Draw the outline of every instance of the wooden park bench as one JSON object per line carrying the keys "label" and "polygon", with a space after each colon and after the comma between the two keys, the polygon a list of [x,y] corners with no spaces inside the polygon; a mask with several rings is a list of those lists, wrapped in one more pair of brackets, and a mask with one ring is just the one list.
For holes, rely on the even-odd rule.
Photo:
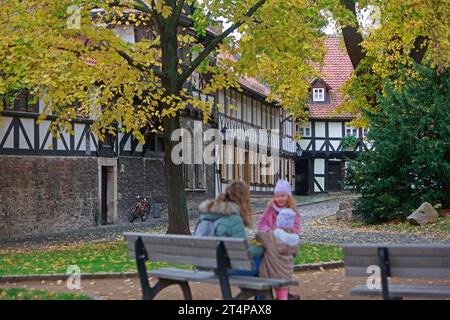
{"label": "wooden park bench", "polygon": [[369,288],[366,283],[357,285],[351,292],[352,295],[381,295],[385,300],[394,299],[400,299],[407,297],[450,298],[450,286],[432,285],[401,285],[389,284],[388,279],[390,277],[408,278],[443,279],[450,279],[450,245],[446,244],[440,245],[400,245],[368,244],[354,244],[343,246],[344,261],[346,276],[353,277],[367,277],[372,274],[367,270],[369,266],[379,266],[381,282],[381,288]]}
{"label": "wooden park bench", "polygon": [[[236,269],[250,271],[254,269],[254,263],[249,250],[247,239],[216,237],[199,237],[180,235],[168,235],[137,233],[124,233],[125,238],[127,239],[129,254],[136,259],[137,266],[144,300],[151,300],[163,289],[171,285],[180,285],[185,300],[193,300],[189,285],[190,281],[216,284],[220,286],[222,294],[224,300],[239,299],[247,299],[257,296],[263,296],[267,299],[273,299],[272,289],[294,285],[298,285],[297,281],[277,279],[271,279],[248,276],[228,275],[228,269]],[[162,262],[193,266],[195,270],[187,270],[176,268],[162,268],[147,272],[145,261]],[[234,298],[232,295],[231,286],[237,287],[241,290]],[[151,287],[148,278],[153,277],[158,279],[157,283]]]}

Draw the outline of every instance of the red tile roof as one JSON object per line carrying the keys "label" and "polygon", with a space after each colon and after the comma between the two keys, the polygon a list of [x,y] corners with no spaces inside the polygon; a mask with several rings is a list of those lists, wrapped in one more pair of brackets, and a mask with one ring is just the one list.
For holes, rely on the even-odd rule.
{"label": "red tile roof", "polygon": [[[324,80],[331,89],[331,98],[328,103],[312,104],[308,104],[311,119],[318,119],[335,118],[348,119],[353,117],[348,114],[342,114],[332,115],[331,113],[343,102],[342,95],[339,89],[342,87],[349,78],[353,68],[349,57],[345,50],[340,47],[341,37],[335,36],[329,36],[324,43],[327,48],[327,53],[322,67],[318,66],[319,70],[321,74],[320,79]],[[248,77],[242,77],[238,80],[241,85],[258,93],[266,97],[270,94],[269,88],[256,79]],[[222,53],[218,56],[230,59],[236,59],[235,57]]]}
{"label": "red tile roof", "polygon": [[253,90],[260,94],[264,95],[266,98],[270,93],[270,89],[255,78],[245,77],[246,76],[239,78],[239,81],[240,85]]}
{"label": "red tile roof", "polygon": [[321,79],[325,81],[331,88],[331,97],[329,103],[313,104],[308,105],[310,112],[310,118],[314,119],[335,118],[351,118],[349,114],[335,115],[330,114],[343,102],[342,94],[340,91],[341,88],[349,78],[353,68],[349,57],[343,48],[340,47],[341,38],[336,36],[330,36],[324,41],[328,51],[324,59],[324,64],[319,70],[321,74]]}

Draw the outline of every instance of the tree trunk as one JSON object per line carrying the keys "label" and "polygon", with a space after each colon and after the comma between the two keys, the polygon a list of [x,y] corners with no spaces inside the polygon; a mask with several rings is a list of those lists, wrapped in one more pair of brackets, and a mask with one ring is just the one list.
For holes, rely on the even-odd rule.
{"label": "tree trunk", "polygon": [[[361,35],[358,31],[358,25],[356,26],[347,26],[342,28],[342,32],[344,40],[345,45],[352,64],[354,69],[356,69],[361,61],[365,56],[362,50],[361,44],[363,39]],[[355,20],[357,20],[356,9],[356,2],[352,0],[341,0],[341,3],[344,7],[352,12]]]}
{"label": "tree trunk", "polygon": [[[180,128],[180,111],[173,117],[167,117],[163,119],[164,137],[164,145],[165,173],[168,207],[169,225],[167,233],[182,234],[190,234],[188,214],[182,164],[178,165],[174,164],[171,158],[172,149],[180,142],[176,141],[172,142],[171,137],[173,132]],[[162,85],[165,90],[165,95],[179,95],[181,89],[178,82],[179,78],[178,69],[178,53],[177,30],[176,24],[171,24],[166,21],[160,28],[161,37],[162,59],[162,70],[165,76],[162,80]]]}
{"label": "tree trunk", "polygon": [[182,165],[177,165],[172,162],[171,153],[174,146],[179,142],[171,142],[171,135],[176,129],[180,128],[180,117],[179,112],[175,118],[167,118],[163,121],[164,129],[165,164],[165,170],[166,186],[168,205],[169,225],[167,233],[182,234],[190,234],[185,188],[183,174]]}

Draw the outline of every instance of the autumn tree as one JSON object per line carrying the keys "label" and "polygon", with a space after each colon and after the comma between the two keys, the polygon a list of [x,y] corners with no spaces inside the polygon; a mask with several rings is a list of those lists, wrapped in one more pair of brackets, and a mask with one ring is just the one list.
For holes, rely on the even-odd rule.
{"label": "autumn tree", "polygon": [[[379,222],[404,216],[422,200],[438,202],[447,207],[450,203],[450,186],[446,174],[450,160],[450,150],[448,146],[448,134],[443,130],[438,133],[432,132],[437,121],[446,129],[445,111],[448,105],[435,102],[446,98],[446,92],[440,91],[448,82],[436,79],[447,76],[450,58],[450,48],[449,1],[425,1],[407,0],[391,1],[369,0],[362,1],[339,0],[352,17],[350,22],[339,22],[347,51],[356,71],[344,87],[346,99],[337,112],[347,112],[356,116],[353,125],[374,128],[370,135],[376,149],[373,153],[360,155],[355,163],[355,169],[347,181],[363,195],[357,206],[357,211],[364,215],[366,222]],[[363,27],[357,15],[366,11],[366,20],[373,22]],[[431,127],[421,127],[421,123]],[[436,80],[435,86],[429,85]]]}
{"label": "autumn tree", "polygon": [[[366,109],[376,112],[378,103],[376,94],[383,94],[383,84],[385,80],[390,80],[394,86],[403,84],[396,80],[400,69],[407,68],[412,75],[414,71],[413,65],[425,62],[442,73],[448,66],[450,61],[450,27],[448,23],[450,14],[448,8],[450,4],[448,0],[439,1],[429,0],[422,1],[416,0],[400,0],[396,1],[374,0],[339,0],[340,4],[348,10],[344,20],[339,16],[333,17],[341,28],[345,47],[355,70],[353,75],[344,88],[346,101],[338,111],[343,112],[348,112],[358,117],[351,123],[357,126],[367,126],[366,119],[362,111]],[[364,15],[366,24],[361,23]]]}
{"label": "autumn tree", "polygon": [[[4,0],[0,14],[0,94],[11,98],[17,90],[28,89],[38,98],[43,99],[46,107],[39,119],[44,119],[50,114],[58,116],[51,129],[73,131],[71,120],[82,114],[89,115],[96,120],[93,129],[100,138],[118,131],[130,132],[144,144],[143,128],[164,132],[165,170],[168,203],[169,233],[189,233],[187,209],[182,167],[171,162],[171,152],[176,142],[171,140],[172,132],[180,127],[180,111],[190,104],[202,111],[205,122],[210,116],[213,105],[189,94],[186,87],[194,74],[210,74],[210,80],[203,89],[203,93],[216,93],[220,88],[237,87],[239,76],[255,77],[269,86],[271,93],[269,100],[276,100],[299,120],[307,118],[305,107],[310,78],[315,75],[313,64],[320,62],[324,54],[321,29],[328,23],[324,12],[332,12],[346,20],[344,8],[334,1],[282,0],[225,1],[163,0],[142,1],[100,0],[71,1],[67,0]],[[153,36],[137,43],[129,43],[117,36],[117,30],[131,26],[147,26]]]}

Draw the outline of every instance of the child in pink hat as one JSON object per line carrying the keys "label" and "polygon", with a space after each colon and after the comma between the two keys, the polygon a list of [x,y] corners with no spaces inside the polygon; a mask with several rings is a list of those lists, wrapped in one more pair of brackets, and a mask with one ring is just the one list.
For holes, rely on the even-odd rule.
{"label": "child in pink hat", "polygon": [[[292,192],[290,184],[285,180],[278,180],[274,190],[275,195],[274,199],[270,201],[265,209],[261,218],[258,225],[258,232],[271,232],[277,228],[277,217],[280,211],[288,208],[292,210],[295,214],[293,223],[292,228],[292,232],[298,235],[301,230],[300,223],[300,219],[296,204],[294,199],[292,196]],[[288,294],[289,300],[298,300],[300,296]]]}
{"label": "child in pink hat", "polygon": [[292,196],[292,192],[290,184],[285,180],[278,180],[274,190],[275,198],[271,201],[267,205],[261,218],[258,225],[258,231],[267,232],[276,229],[276,219],[279,211],[284,208],[291,208],[296,214],[296,215],[293,227],[293,231],[298,234],[300,231],[300,220],[295,201]]}

